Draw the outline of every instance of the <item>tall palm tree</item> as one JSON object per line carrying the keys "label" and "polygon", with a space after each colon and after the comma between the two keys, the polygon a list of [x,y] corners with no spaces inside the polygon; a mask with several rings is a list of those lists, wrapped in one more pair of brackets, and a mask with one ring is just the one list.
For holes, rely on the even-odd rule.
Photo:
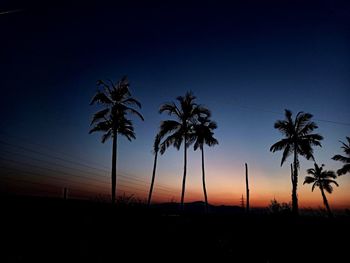
{"label": "tall palm tree", "polygon": [[213,130],[217,129],[217,124],[209,119],[209,115],[205,117],[200,117],[199,116],[198,121],[194,126],[194,133],[195,139],[194,148],[195,152],[198,148],[201,150],[202,166],[202,179],[204,196],[205,198],[206,212],[208,212],[208,201],[205,180],[205,175],[204,154],[204,145],[208,145],[210,147],[215,145],[219,143],[217,139],[213,137],[214,133]]}
{"label": "tall palm tree", "polygon": [[184,144],[184,167],[182,184],[181,203],[181,209],[184,209],[184,199],[186,178],[187,166],[187,149],[194,141],[193,130],[193,126],[196,120],[200,116],[204,116],[209,115],[209,111],[205,108],[195,102],[196,97],[191,92],[187,92],[184,96],[180,96],[176,98],[178,104],[177,106],[175,102],[165,103],[160,107],[159,113],[165,112],[172,116],[174,116],[176,120],[166,120],[161,122],[160,129],[160,134],[162,137],[168,135],[161,144],[160,151],[162,155],[168,147],[172,145],[179,150],[182,144]]}
{"label": "tall palm tree", "polygon": [[320,135],[310,133],[318,127],[315,122],[311,121],[313,115],[308,113],[300,112],[296,115],[295,120],[292,119],[292,112],[289,110],[285,110],[285,120],[277,120],[274,125],[274,128],[279,130],[284,136],[284,138],[271,146],[270,151],[273,152],[283,150],[283,153],[281,161],[281,167],[289,155],[293,154],[294,156],[293,164],[292,189],[292,212],[296,215],[298,215],[298,202],[297,193],[298,177],[299,161],[298,159],[299,155],[304,157],[308,160],[310,159],[314,160],[313,153],[313,146],[321,146],[320,141],[324,138]]}
{"label": "tall palm tree", "polygon": [[155,178],[156,169],[157,163],[158,154],[160,146],[161,138],[160,134],[158,133],[155,137],[153,146],[154,160],[153,170],[151,182],[148,199],[148,206],[150,206],[151,202],[152,195]]}
{"label": "tall palm tree", "polygon": [[340,155],[336,155],[331,159],[345,163],[342,168],[338,169],[337,172],[338,176],[343,175],[347,173],[350,173],[350,137],[346,137],[348,144],[341,142],[344,145],[340,148],[343,148],[344,153],[348,156],[347,157]]}
{"label": "tall palm tree", "polygon": [[117,159],[117,138],[119,134],[125,137],[130,141],[135,138],[134,128],[130,119],[127,119],[127,115],[131,113],[137,115],[142,120],[144,120],[143,116],[137,110],[133,108],[134,106],[141,108],[141,103],[132,97],[129,88],[129,82],[126,76],[116,83],[109,80],[107,84],[103,79],[97,82],[98,87],[103,89],[99,89],[92,99],[90,105],[96,104],[101,104],[104,108],[93,115],[91,125],[93,126],[89,133],[97,132],[103,132],[102,139],[102,143],[105,143],[111,137],[113,142],[112,153],[112,169],[111,173],[112,193],[112,203],[115,203],[116,191],[116,181]]}
{"label": "tall palm tree", "polygon": [[316,186],[320,189],[325,207],[326,207],[329,217],[333,216],[330,208],[324,191],[326,191],[331,194],[333,190],[332,183],[336,185],[337,186],[339,186],[337,182],[334,179],[336,178],[336,174],[332,171],[323,170],[324,165],[319,166],[315,163],[313,168],[307,169],[307,173],[312,176],[306,176],[303,184],[313,184],[312,187],[312,192]]}

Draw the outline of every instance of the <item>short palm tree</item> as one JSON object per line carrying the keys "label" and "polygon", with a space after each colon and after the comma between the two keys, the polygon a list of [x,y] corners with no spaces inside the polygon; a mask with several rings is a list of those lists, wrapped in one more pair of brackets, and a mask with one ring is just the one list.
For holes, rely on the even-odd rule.
{"label": "short palm tree", "polygon": [[111,174],[112,188],[112,203],[115,203],[116,193],[116,181],[117,159],[117,138],[119,134],[125,137],[130,141],[135,138],[134,128],[132,122],[126,117],[129,113],[137,115],[142,120],[144,120],[143,116],[135,109],[132,107],[135,106],[141,109],[141,104],[130,95],[129,84],[127,77],[124,77],[116,84],[111,81],[107,82],[100,80],[97,83],[98,87],[103,89],[99,89],[92,99],[90,106],[96,103],[103,105],[104,109],[101,110],[94,114],[91,124],[93,126],[89,133],[98,132],[103,132],[102,143],[104,143],[111,137],[113,141],[112,156],[112,170]]}
{"label": "short palm tree", "polygon": [[334,185],[338,186],[338,184],[334,179],[336,178],[336,174],[332,171],[323,170],[324,165],[319,166],[315,163],[313,168],[307,169],[307,173],[312,176],[306,176],[303,184],[312,184],[312,192],[316,186],[320,189],[325,207],[326,207],[329,217],[333,216],[327,199],[324,191],[326,191],[331,194],[333,190],[333,188],[331,184],[336,184]]}
{"label": "short palm tree", "polygon": [[150,206],[151,202],[152,195],[155,178],[157,162],[158,154],[160,146],[161,141],[161,137],[159,133],[155,136],[153,147],[153,152],[155,157],[154,158],[154,162],[152,176],[151,182],[148,199],[148,206]]}
{"label": "short palm tree", "polygon": [[350,173],[350,137],[346,137],[348,144],[341,142],[343,144],[342,148],[347,157],[340,155],[336,155],[331,159],[338,161],[340,161],[344,163],[343,167],[337,170],[337,173],[339,176],[348,173]]}
{"label": "short palm tree", "polygon": [[194,141],[193,130],[193,126],[199,116],[204,116],[209,115],[209,111],[205,107],[198,105],[195,101],[196,97],[191,92],[187,92],[184,96],[180,96],[176,98],[179,105],[178,106],[175,102],[165,103],[161,106],[159,112],[161,113],[165,112],[170,115],[175,117],[175,120],[166,120],[161,123],[160,128],[160,135],[163,137],[167,136],[161,144],[160,151],[162,155],[168,147],[172,145],[179,150],[182,144],[184,145],[184,167],[182,184],[181,203],[181,209],[184,209],[184,199],[186,178],[187,166],[187,149]]}
{"label": "short palm tree", "polygon": [[195,152],[198,148],[201,150],[202,166],[202,179],[204,196],[205,198],[206,212],[208,212],[208,201],[205,180],[205,175],[204,154],[204,145],[208,145],[210,147],[215,145],[219,143],[217,139],[213,137],[214,133],[213,130],[217,129],[217,124],[209,119],[209,116],[206,117],[200,117],[199,116],[198,121],[194,126],[194,133],[195,139],[194,148]]}
{"label": "short palm tree", "polygon": [[294,159],[293,164],[292,189],[292,211],[296,216],[298,213],[298,202],[297,193],[298,177],[299,161],[298,159],[299,155],[304,157],[308,160],[310,159],[314,160],[313,153],[313,146],[321,146],[320,141],[324,138],[320,135],[311,133],[318,127],[315,122],[311,121],[313,115],[308,113],[300,112],[296,115],[295,120],[292,119],[292,112],[289,110],[285,110],[285,120],[277,120],[274,125],[274,128],[279,130],[283,134],[284,138],[271,146],[270,151],[273,152],[283,150],[281,165],[281,167],[290,154],[293,154]]}

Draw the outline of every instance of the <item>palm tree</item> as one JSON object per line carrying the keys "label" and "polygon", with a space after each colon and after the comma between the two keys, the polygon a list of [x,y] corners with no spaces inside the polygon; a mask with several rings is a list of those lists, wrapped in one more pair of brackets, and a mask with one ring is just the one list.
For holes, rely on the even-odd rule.
{"label": "palm tree", "polygon": [[350,173],[350,137],[346,137],[348,144],[345,143],[340,141],[343,145],[342,147],[344,152],[348,157],[345,157],[341,155],[336,155],[331,159],[345,163],[342,168],[337,170],[337,173],[339,176],[348,173]]}
{"label": "palm tree", "polygon": [[151,202],[152,195],[154,183],[156,170],[158,154],[161,140],[161,137],[159,133],[155,136],[153,147],[154,159],[154,161],[153,170],[151,182],[148,199],[148,206],[150,206]]}
{"label": "palm tree", "polygon": [[193,126],[196,120],[200,116],[204,116],[209,115],[209,111],[202,106],[194,102],[196,98],[191,92],[187,92],[184,96],[180,96],[176,98],[178,104],[177,106],[175,102],[165,103],[160,107],[159,113],[167,112],[169,115],[174,116],[176,120],[166,120],[161,122],[160,129],[160,134],[162,137],[168,135],[161,144],[160,151],[162,155],[168,147],[173,145],[178,151],[183,143],[184,145],[184,167],[182,184],[181,203],[181,209],[184,210],[184,198],[186,177],[187,167],[187,149],[194,141],[193,130]]}
{"label": "palm tree", "polygon": [[217,129],[217,124],[209,119],[209,115],[205,117],[200,117],[199,116],[198,121],[194,126],[194,135],[196,139],[195,138],[194,148],[195,152],[199,147],[201,151],[202,163],[202,174],[203,190],[205,199],[206,211],[207,213],[208,211],[208,201],[205,180],[205,176],[204,155],[204,146],[205,144],[209,146],[210,147],[215,145],[219,143],[217,139],[213,137],[214,133],[213,130]]}
{"label": "palm tree", "polygon": [[323,170],[324,165],[323,163],[320,167],[315,163],[313,168],[307,169],[307,173],[312,176],[306,176],[303,184],[313,184],[312,187],[312,192],[316,186],[320,189],[325,207],[326,207],[329,217],[333,216],[331,211],[324,191],[326,191],[331,194],[333,190],[332,183],[336,185],[337,186],[339,186],[337,182],[334,179],[336,178],[336,174],[332,171]]}
{"label": "palm tree", "polygon": [[108,84],[102,80],[97,81],[98,88],[102,87],[103,89],[99,89],[92,99],[90,106],[96,103],[103,105],[104,109],[101,110],[94,114],[91,123],[93,126],[89,133],[97,132],[103,132],[102,143],[104,143],[111,137],[113,141],[112,156],[112,169],[111,173],[112,189],[112,203],[115,203],[116,191],[116,180],[117,158],[117,138],[119,134],[125,137],[130,141],[135,138],[134,128],[132,122],[126,117],[129,113],[137,115],[142,120],[144,120],[143,116],[136,110],[132,106],[136,106],[141,109],[141,104],[130,95],[129,84],[127,77],[124,77],[116,84],[109,80]]}
{"label": "palm tree", "polygon": [[299,162],[298,157],[299,155],[304,157],[308,160],[310,159],[314,160],[313,153],[313,146],[321,146],[320,141],[324,138],[320,135],[310,133],[318,127],[315,122],[309,120],[314,116],[308,113],[300,112],[296,115],[295,120],[292,119],[292,112],[289,110],[285,110],[285,120],[277,120],[274,125],[274,128],[279,130],[284,136],[284,138],[271,146],[270,151],[273,152],[283,150],[283,153],[281,161],[281,167],[290,154],[294,155],[293,165],[292,188],[292,212],[296,215],[298,215],[298,205],[297,192],[298,176]]}

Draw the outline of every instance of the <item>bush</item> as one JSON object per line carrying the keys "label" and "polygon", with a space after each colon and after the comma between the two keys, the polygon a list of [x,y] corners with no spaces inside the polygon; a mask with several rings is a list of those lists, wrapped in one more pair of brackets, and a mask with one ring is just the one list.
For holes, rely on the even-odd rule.
{"label": "bush", "polygon": [[292,204],[283,202],[282,204],[280,203],[274,198],[275,199],[271,200],[270,205],[268,207],[270,213],[273,214],[277,215],[282,214],[290,214],[291,212],[291,205]]}

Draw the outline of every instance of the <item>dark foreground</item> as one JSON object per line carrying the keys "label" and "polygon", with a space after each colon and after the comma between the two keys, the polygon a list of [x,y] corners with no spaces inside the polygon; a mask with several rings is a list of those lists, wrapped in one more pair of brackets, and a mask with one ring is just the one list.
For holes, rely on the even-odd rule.
{"label": "dark foreground", "polygon": [[332,220],[326,218],[313,216],[302,216],[296,219],[288,216],[275,216],[264,214],[255,214],[248,216],[243,213],[218,213],[207,215],[196,213],[190,213],[179,215],[156,209],[150,212],[142,206],[130,207],[113,207],[108,204],[65,200],[28,198],[1,198],[1,248],[0,262],[129,262],[136,260],[143,262],[158,260],[162,262],[172,262],[176,260],[186,261],[192,258],[199,260],[203,259],[218,262],[348,262],[350,247],[350,216],[338,217]]}

